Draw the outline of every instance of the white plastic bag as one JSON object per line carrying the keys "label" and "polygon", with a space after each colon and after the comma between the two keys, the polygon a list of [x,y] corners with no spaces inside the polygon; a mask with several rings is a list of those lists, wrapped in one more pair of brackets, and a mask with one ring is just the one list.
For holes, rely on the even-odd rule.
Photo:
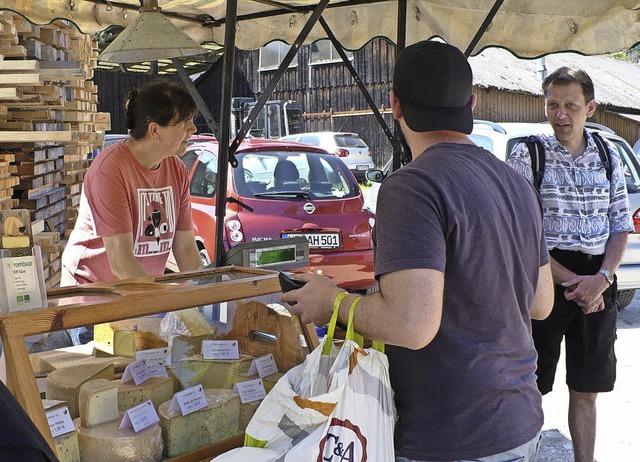
{"label": "white plastic bag", "polygon": [[394,460],[393,433],[395,421],[395,411],[388,373],[388,361],[384,354],[376,350],[366,352],[353,340],[352,329],[348,331],[346,340],[342,343],[333,344],[333,330],[336,324],[332,318],[328,334],[319,347],[309,354],[304,363],[289,370],[278,382],[261,404],[246,429],[245,446],[261,447],[280,453],[284,462],[324,461],[328,462],[351,461],[388,462]]}

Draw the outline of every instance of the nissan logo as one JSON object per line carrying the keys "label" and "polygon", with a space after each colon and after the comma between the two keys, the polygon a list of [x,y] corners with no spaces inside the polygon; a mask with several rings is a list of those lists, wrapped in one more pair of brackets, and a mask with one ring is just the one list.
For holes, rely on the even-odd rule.
{"label": "nissan logo", "polygon": [[303,206],[304,211],[309,214],[311,214],[315,212],[316,208],[313,204],[308,202]]}

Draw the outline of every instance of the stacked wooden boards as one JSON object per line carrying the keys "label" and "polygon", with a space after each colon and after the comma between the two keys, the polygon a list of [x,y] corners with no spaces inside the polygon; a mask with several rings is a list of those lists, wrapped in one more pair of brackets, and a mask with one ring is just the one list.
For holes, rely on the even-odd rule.
{"label": "stacked wooden boards", "polygon": [[[48,222],[51,231],[56,232],[64,239],[72,229],[78,214],[82,183],[94,152],[102,148],[105,130],[109,130],[109,113],[97,113],[97,88],[91,80],[97,61],[96,45],[90,36],[80,33],[74,26],[62,21],[40,26],[34,25],[23,17],[10,11],[0,12],[0,209],[22,208],[30,211],[32,221],[42,220]],[[48,245],[55,250],[49,257],[50,262],[59,257],[59,245]],[[52,271],[51,286],[60,275]],[[57,244],[60,240],[51,241],[47,235],[50,243]]]}

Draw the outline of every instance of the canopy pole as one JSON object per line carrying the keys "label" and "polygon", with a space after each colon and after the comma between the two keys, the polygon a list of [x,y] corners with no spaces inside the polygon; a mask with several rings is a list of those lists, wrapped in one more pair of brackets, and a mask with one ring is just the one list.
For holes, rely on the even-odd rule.
{"label": "canopy pole", "polygon": [[182,81],[194,100],[200,112],[203,116],[207,125],[213,134],[219,139],[219,126],[215,121],[207,105],[202,96],[184,68],[181,61],[177,58],[172,58],[171,60],[175,67]]}
{"label": "canopy pole", "polygon": [[344,64],[351,74],[369,106],[372,110],[376,119],[390,142],[393,146],[394,140],[394,135],[391,131],[376,105],[374,101],[357,72],[349,60],[340,42],[339,42],[327,23],[321,16],[319,21],[341,58]]}
{"label": "canopy pole", "polygon": [[[405,47],[406,43],[407,13],[407,0],[398,0],[398,6],[397,29],[396,54],[396,58]],[[401,162],[403,151],[403,139],[400,126],[397,120],[394,120],[394,136],[392,144],[393,145],[392,172],[398,170],[401,166]],[[409,152],[408,147],[404,148]]]}
{"label": "canopy pole", "polygon": [[[224,223],[226,212],[227,196],[226,198],[228,165],[231,160],[229,143],[230,135],[231,103],[233,88],[233,76],[235,56],[236,31],[237,19],[237,0],[227,0],[224,49],[220,118],[221,124],[220,130],[218,160],[218,175],[216,187],[216,223],[214,261],[216,267],[222,266],[224,254]],[[237,160],[233,157],[233,167],[237,166]]]}
{"label": "canopy pole", "polygon": [[482,24],[471,41],[464,54],[468,58],[471,54],[486,31],[500,8],[505,0],[496,0],[495,3]]}
{"label": "canopy pole", "polygon": [[231,145],[230,150],[234,153],[248,132],[255,120],[284,74],[313,27],[314,27],[330,0],[321,0],[314,10],[286,55],[264,91],[247,117]]}

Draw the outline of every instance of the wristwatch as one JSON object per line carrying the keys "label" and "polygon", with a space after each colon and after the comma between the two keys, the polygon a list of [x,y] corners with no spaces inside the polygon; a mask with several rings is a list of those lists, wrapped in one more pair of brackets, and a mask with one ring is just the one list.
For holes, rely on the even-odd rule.
{"label": "wristwatch", "polygon": [[611,272],[605,269],[599,269],[598,272],[604,276],[609,284],[610,286],[614,281],[614,273]]}

